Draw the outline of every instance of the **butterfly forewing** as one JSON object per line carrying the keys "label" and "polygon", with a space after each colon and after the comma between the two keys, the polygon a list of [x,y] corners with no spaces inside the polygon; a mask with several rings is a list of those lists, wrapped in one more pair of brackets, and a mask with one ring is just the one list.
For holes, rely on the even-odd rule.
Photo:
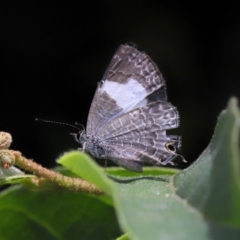
{"label": "butterfly forewing", "polygon": [[167,98],[165,90],[165,82],[158,68],[144,52],[140,52],[134,47],[127,45],[121,45],[115,53],[106,73],[104,75],[103,79],[99,84],[94,97],[89,113],[87,127],[87,134],[91,134],[97,132],[99,128],[112,119],[117,117],[137,107],[145,105],[152,101],[162,100],[166,100]]}

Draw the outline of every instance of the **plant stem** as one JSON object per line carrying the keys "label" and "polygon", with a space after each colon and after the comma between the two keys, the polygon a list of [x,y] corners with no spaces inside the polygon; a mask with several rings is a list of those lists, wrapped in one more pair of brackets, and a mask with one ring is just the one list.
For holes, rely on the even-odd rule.
{"label": "plant stem", "polygon": [[[93,194],[98,195],[104,194],[104,192],[100,189],[94,185],[86,181],[79,178],[69,177],[45,168],[31,160],[27,159],[24,157],[22,155],[19,151],[9,150],[15,157],[15,165],[38,176],[38,177],[43,178],[57,184],[57,185],[68,188],[69,189]],[[40,184],[41,180],[37,183],[35,178],[32,183],[36,185]]]}

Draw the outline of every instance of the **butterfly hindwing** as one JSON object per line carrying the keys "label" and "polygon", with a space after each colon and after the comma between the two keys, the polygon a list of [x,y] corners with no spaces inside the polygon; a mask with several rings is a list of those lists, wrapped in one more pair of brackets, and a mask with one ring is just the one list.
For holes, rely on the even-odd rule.
{"label": "butterfly hindwing", "polygon": [[99,136],[106,141],[106,145],[112,146],[112,150],[109,154],[109,158],[115,160],[119,156],[125,159],[129,159],[137,161],[147,162],[156,165],[164,164],[164,160],[170,159],[174,153],[167,148],[167,143],[180,147],[180,138],[168,136],[166,134],[166,129],[176,128],[179,124],[179,120],[178,113],[175,108],[170,103],[159,101],[157,102],[153,102],[143,107],[135,109],[107,123],[104,129],[99,132]]}
{"label": "butterfly hindwing", "polygon": [[[126,113],[117,118],[110,121],[105,124],[104,128],[99,129],[98,134],[103,139],[107,140],[111,138],[117,140],[119,136],[124,136],[131,135],[136,136],[140,135],[141,136],[145,136],[151,132],[161,131],[178,127],[179,123],[179,118],[178,113],[175,107],[171,104],[167,102],[157,101],[158,102],[153,102],[143,107],[140,107]],[[129,137],[129,138],[130,141],[133,138]]]}

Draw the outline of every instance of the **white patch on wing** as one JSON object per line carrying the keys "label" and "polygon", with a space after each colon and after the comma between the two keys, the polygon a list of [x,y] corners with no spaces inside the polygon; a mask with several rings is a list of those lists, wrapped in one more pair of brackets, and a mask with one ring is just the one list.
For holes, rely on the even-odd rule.
{"label": "white patch on wing", "polygon": [[115,100],[118,106],[125,110],[131,109],[137,105],[140,102],[147,96],[147,93],[144,87],[137,81],[133,78],[131,78],[126,82],[128,83],[122,83],[114,82],[106,80],[103,85],[101,89],[101,91],[105,91],[111,98]]}
{"label": "white patch on wing", "polygon": [[146,106],[148,102],[148,100],[146,98],[144,99],[135,106],[135,108]]}

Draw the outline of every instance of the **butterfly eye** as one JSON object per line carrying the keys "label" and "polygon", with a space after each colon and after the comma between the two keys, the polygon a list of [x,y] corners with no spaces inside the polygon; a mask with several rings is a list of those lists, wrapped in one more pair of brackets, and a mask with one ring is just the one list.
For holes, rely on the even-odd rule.
{"label": "butterfly eye", "polygon": [[104,82],[104,80],[101,80],[99,83],[99,87],[101,88],[103,86]]}
{"label": "butterfly eye", "polygon": [[167,142],[165,146],[166,146],[167,150],[170,152],[174,152],[175,154],[176,150],[176,146],[174,144],[176,143],[172,142]]}

